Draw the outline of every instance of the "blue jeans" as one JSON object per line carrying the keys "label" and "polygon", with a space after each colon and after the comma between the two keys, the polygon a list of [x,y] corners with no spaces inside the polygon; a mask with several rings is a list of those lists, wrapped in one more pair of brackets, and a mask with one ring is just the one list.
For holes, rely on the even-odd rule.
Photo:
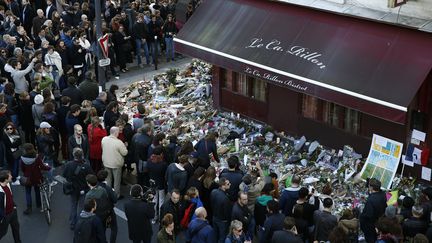
{"label": "blue jeans", "polygon": [[51,158],[49,158],[45,157],[43,162],[48,164],[51,168],[51,170],[49,170],[47,174],[48,174],[48,181],[51,182],[54,180],[53,175],[54,164],[53,163],[54,160]]}
{"label": "blue jeans", "polygon": [[18,176],[19,172],[19,169],[20,159],[15,159],[11,162],[13,163],[9,165],[9,169],[11,172],[11,174],[12,176],[14,182]]}
{"label": "blue jeans", "polygon": [[32,187],[34,188],[35,195],[36,199],[36,203],[37,207],[40,207],[41,205],[40,189],[39,186],[30,186],[25,186],[26,198],[26,203],[27,207],[31,207],[32,205],[32,198],[31,191]]}
{"label": "blue jeans", "polygon": [[78,192],[74,192],[70,195],[71,201],[71,209],[70,213],[69,222],[71,226],[75,226],[76,223],[78,219],[78,217],[83,207],[83,204],[85,195],[82,195]]}
{"label": "blue jeans", "polygon": [[225,239],[228,233],[229,221],[227,220],[223,221],[214,217],[213,218],[213,226],[217,240],[217,242],[222,243],[226,242],[225,241]]}
{"label": "blue jeans", "polygon": [[165,37],[166,51],[166,57],[168,61],[170,59],[174,60],[175,54],[173,42],[173,37]]}
{"label": "blue jeans", "polygon": [[136,47],[136,53],[138,64],[140,64],[142,63],[141,58],[141,48],[142,50],[143,48],[146,59],[146,63],[148,64],[150,63],[149,56],[149,50],[147,42],[144,42],[140,39],[135,39]]}
{"label": "blue jeans", "polygon": [[156,60],[160,52],[160,47],[159,40],[154,40],[154,41],[150,43],[151,52],[152,54],[153,64],[155,64],[155,60]]}

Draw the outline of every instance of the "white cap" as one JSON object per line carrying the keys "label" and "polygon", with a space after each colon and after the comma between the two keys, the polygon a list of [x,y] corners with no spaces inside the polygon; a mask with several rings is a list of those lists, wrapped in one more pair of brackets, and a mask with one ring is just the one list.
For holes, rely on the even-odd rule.
{"label": "white cap", "polygon": [[41,123],[40,124],[40,128],[43,128],[41,129],[46,128],[51,128],[51,125],[47,122],[43,122]]}
{"label": "white cap", "polygon": [[39,94],[35,96],[34,100],[35,104],[42,104],[44,100],[43,96]]}

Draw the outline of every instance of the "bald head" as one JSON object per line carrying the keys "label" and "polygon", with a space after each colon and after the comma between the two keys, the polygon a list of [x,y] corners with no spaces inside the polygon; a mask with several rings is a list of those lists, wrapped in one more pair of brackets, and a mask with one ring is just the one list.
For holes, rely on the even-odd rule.
{"label": "bald head", "polygon": [[115,126],[114,126],[110,128],[110,135],[117,137],[118,137],[119,132],[119,128]]}
{"label": "bald head", "polygon": [[195,214],[198,218],[203,219],[205,219],[207,217],[207,213],[205,208],[204,207],[200,207],[195,210]]}

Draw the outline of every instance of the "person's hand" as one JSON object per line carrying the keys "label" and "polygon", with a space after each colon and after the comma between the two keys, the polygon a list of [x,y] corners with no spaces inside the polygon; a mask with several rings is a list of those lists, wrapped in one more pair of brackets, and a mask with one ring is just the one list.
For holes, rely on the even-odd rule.
{"label": "person's hand", "polygon": [[39,60],[35,57],[32,59],[33,64],[34,63]]}

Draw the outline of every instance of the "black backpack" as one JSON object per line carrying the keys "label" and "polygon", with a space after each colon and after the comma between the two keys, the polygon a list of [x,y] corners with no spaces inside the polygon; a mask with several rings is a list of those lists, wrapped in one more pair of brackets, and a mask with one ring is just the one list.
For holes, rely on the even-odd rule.
{"label": "black backpack", "polygon": [[93,228],[92,223],[94,219],[95,215],[92,216],[84,218],[80,217],[76,225],[75,224],[74,239],[74,243],[88,243],[92,242],[92,235]]}

